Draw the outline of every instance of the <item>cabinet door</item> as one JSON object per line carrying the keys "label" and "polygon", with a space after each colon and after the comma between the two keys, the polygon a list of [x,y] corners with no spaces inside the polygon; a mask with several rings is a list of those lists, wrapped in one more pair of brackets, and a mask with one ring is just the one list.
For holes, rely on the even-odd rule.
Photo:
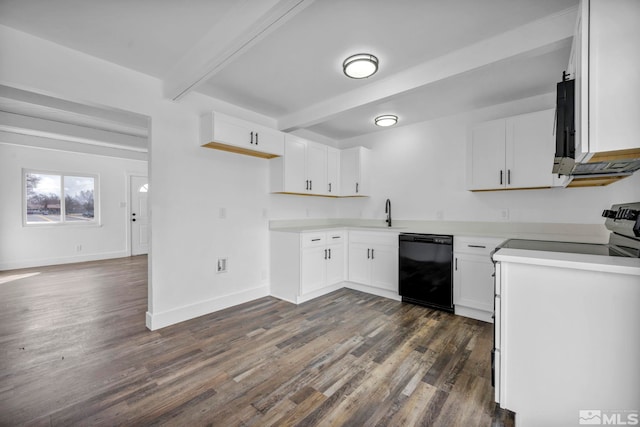
{"label": "cabinet door", "polygon": [[553,175],[551,171],[555,148],[554,129],[554,119],[555,111],[552,109],[521,115],[506,119],[506,188],[515,188],[551,187],[553,182]]}
{"label": "cabinet door", "polygon": [[338,244],[336,245],[327,246],[328,254],[328,258],[326,264],[326,284],[327,286],[336,284],[345,281],[345,250],[343,244]]}
{"label": "cabinet door", "polygon": [[341,194],[344,196],[355,196],[359,190],[359,172],[358,161],[359,157],[357,149],[352,148],[350,149],[346,149],[341,151],[340,169],[341,171],[340,177],[341,181]]}
{"label": "cabinet door", "polygon": [[306,176],[306,140],[291,135],[286,135],[285,142],[284,169],[284,191],[292,193],[308,193],[308,184]]}
{"label": "cabinet door", "polygon": [[478,190],[499,189],[504,188],[506,180],[505,172],[505,120],[501,119],[479,124],[471,129],[467,156],[468,168],[467,184],[469,190]]}
{"label": "cabinet door", "polygon": [[306,179],[309,180],[309,192],[313,194],[318,194],[323,195],[327,194],[327,153],[326,146],[307,141],[306,148]]}
{"label": "cabinet door", "polygon": [[359,243],[349,243],[349,262],[348,275],[349,281],[362,284],[369,284],[371,275],[370,252],[371,248],[370,245]]}
{"label": "cabinet door", "polygon": [[254,149],[280,156],[284,155],[284,133],[276,130],[260,126],[254,126],[253,133],[254,131],[254,142],[253,147]]}
{"label": "cabinet door", "polygon": [[255,148],[251,143],[251,130],[240,122],[236,122],[232,120],[227,120],[225,116],[215,114],[213,117],[213,140],[216,142],[232,145],[245,148]]}
{"label": "cabinet door", "polygon": [[640,2],[636,0],[593,0],[589,2],[588,33],[588,95],[588,104],[589,148],[591,152],[604,152],[622,150],[640,150],[640,100],[640,79],[637,72],[640,67],[640,49],[638,45],[640,38]]}
{"label": "cabinet door", "polygon": [[371,281],[370,285],[379,288],[395,292],[398,292],[398,251],[396,247],[384,245],[378,245],[373,248],[371,264]]}
{"label": "cabinet door", "polygon": [[362,147],[358,147],[358,156],[357,160],[358,176],[358,190],[357,195],[362,196],[369,196],[371,193],[371,175],[370,171],[371,169],[370,150],[366,148]]}
{"label": "cabinet door", "polygon": [[492,263],[489,258],[475,255],[461,254],[456,254],[455,258],[454,283],[454,302],[455,304],[489,312],[493,312],[494,294],[494,285],[492,276],[494,268]]}
{"label": "cabinet door", "polygon": [[325,254],[327,254],[326,250],[324,246],[303,249],[301,256],[301,294],[305,294],[322,288],[325,286],[326,280],[325,272],[326,266]]}
{"label": "cabinet door", "polygon": [[340,184],[339,180],[340,176],[340,150],[332,147],[327,147],[327,185],[326,189],[328,195],[337,196],[340,194]]}

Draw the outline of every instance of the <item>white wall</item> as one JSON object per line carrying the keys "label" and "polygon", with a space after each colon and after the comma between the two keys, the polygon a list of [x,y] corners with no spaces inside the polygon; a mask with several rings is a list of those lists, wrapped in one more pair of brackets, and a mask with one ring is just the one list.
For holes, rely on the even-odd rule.
{"label": "white wall", "polygon": [[[161,81],[0,25],[0,83],[80,102],[94,103],[151,116],[151,138],[149,158],[151,228],[149,308],[147,323],[153,329],[268,294],[269,242],[268,218],[287,218],[335,216],[337,210],[333,200],[268,194],[268,161],[204,148],[198,147],[199,115],[208,110],[215,110],[264,124],[274,124],[269,119],[220,101],[192,93],[179,103],[163,99]],[[215,274],[216,259],[223,256],[229,258],[229,272],[222,274]],[[221,206],[226,209],[226,219],[218,218]]]}
{"label": "white wall", "polygon": [[[3,202],[0,206],[0,228],[2,237],[0,241],[0,270],[128,256],[130,248],[128,229],[127,192],[128,174],[147,175],[147,163],[142,161],[75,153],[67,153],[60,151],[5,144],[0,138],[0,192]],[[65,173],[66,172],[98,175],[101,226],[81,224],[24,226],[22,206],[23,189],[22,168]],[[75,250],[81,244],[81,251]]]}
{"label": "white wall", "polygon": [[[553,107],[555,101],[553,93],[442,119],[405,126],[342,141],[343,147],[363,145],[372,149],[372,197],[365,199],[347,199],[339,201],[339,217],[385,218],[384,205],[386,198],[391,198],[393,217],[397,219],[420,220],[437,220],[440,210],[445,221],[501,221],[501,209],[508,209],[510,222],[602,224],[601,211],[613,204],[640,200],[640,173],[616,183],[604,187],[502,191],[490,192],[470,192],[465,189],[467,127],[474,123]],[[549,158],[550,170],[553,159]]]}

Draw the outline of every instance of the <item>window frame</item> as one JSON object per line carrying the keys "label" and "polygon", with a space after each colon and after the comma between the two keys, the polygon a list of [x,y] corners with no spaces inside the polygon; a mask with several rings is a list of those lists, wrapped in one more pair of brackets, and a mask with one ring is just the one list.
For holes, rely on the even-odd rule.
{"label": "window frame", "polygon": [[[100,175],[96,174],[81,172],[65,172],[41,169],[24,168],[21,170],[22,176],[22,192],[22,223],[23,227],[101,227],[100,194]],[[55,222],[27,222],[28,203],[27,198],[27,181],[26,174],[38,174],[58,176],[60,181],[60,220]],[[64,177],[72,177],[93,178],[94,182],[94,215],[93,219],[85,221],[66,221],[64,181]]]}

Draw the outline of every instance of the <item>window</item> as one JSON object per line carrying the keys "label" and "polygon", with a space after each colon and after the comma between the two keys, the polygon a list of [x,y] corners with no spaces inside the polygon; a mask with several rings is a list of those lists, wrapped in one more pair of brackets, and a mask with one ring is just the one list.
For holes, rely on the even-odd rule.
{"label": "window", "polygon": [[96,223],[97,209],[96,197],[97,189],[97,177],[88,175],[67,174],[44,172],[24,171],[25,203],[25,223],[29,225],[34,224],[64,224]]}

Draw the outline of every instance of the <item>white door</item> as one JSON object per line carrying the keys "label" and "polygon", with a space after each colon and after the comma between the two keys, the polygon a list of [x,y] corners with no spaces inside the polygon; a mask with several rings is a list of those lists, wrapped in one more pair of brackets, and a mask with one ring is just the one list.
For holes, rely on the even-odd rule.
{"label": "white door", "polygon": [[501,119],[483,123],[473,128],[471,132],[471,139],[469,147],[470,165],[469,190],[483,190],[504,188],[506,180],[505,159],[505,119]]}
{"label": "white door", "polygon": [[308,141],[306,149],[306,169],[307,177],[309,180],[309,189],[311,194],[327,194],[327,151],[326,146],[309,142]]}
{"label": "white door", "polygon": [[555,150],[554,125],[555,110],[551,109],[514,117],[507,120],[506,135],[506,164],[507,176],[506,180],[507,188],[551,187],[553,178],[549,159],[553,158]]}
{"label": "white door", "polygon": [[488,257],[474,255],[456,254],[456,269],[454,273],[454,303],[464,306],[486,311],[493,311],[494,297],[494,285],[492,275],[494,271],[494,267]]}
{"label": "white door", "polygon": [[284,175],[284,188],[286,192],[297,193],[307,193],[309,186],[308,179],[306,176],[306,141],[300,138],[287,134],[285,138]]}
{"label": "white door", "polygon": [[325,275],[327,251],[322,245],[318,247],[306,248],[302,250],[301,295],[323,288],[326,282]]}
{"label": "white door", "polygon": [[398,249],[389,245],[378,245],[374,248],[372,248],[372,261],[371,286],[395,292],[399,292],[398,281]]}
{"label": "white door", "polygon": [[131,197],[131,204],[130,218],[131,230],[131,255],[148,254],[149,238],[148,203],[148,178],[141,176],[131,176],[131,187],[130,191]]}
{"label": "white door", "polygon": [[363,243],[350,243],[348,251],[348,275],[349,281],[369,285],[371,274],[371,267],[370,263],[371,259],[371,246]]}
{"label": "white door", "polygon": [[341,193],[339,187],[340,167],[340,150],[332,147],[327,147],[327,194],[336,196]]}
{"label": "white door", "polygon": [[327,285],[333,285],[345,281],[345,249],[343,244],[339,244],[337,245],[331,245],[327,247],[328,253],[328,257],[326,265],[326,279]]}
{"label": "white door", "polygon": [[358,168],[358,154],[355,147],[350,149],[341,150],[340,168],[341,172],[340,176],[341,182],[340,187],[341,195],[346,196],[353,196],[357,195],[356,190],[356,184],[358,180],[359,173]]}

